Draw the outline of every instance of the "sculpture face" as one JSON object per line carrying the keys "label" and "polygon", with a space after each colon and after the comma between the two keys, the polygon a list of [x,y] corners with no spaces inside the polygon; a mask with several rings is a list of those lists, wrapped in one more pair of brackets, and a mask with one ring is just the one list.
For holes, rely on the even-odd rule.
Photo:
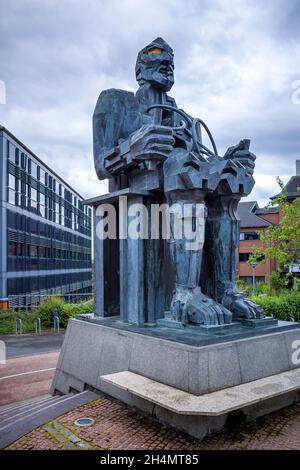
{"label": "sculpture face", "polygon": [[164,91],[169,91],[172,87],[174,83],[174,62],[173,57],[174,57],[172,48],[161,38],[157,38],[151,43],[140,51],[138,55],[135,69],[136,73],[136,79],[140,85],[147,83],[149,83],[158,89]]}

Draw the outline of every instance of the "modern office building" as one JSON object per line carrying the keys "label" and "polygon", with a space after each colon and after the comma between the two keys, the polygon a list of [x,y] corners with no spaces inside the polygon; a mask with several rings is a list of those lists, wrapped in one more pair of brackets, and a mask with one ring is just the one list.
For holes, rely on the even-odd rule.
{"label": "modern office building", "polygon": [[39,302],[41,296],[60,295],[74,299],[76,294],[89,294],[92,288],[91,241],[91,230],[92,216],[90,208],[82,204],[83,199],[76,191],[35,155],[21,142],[5,128],[0,125],[0,308],[27,308]]}

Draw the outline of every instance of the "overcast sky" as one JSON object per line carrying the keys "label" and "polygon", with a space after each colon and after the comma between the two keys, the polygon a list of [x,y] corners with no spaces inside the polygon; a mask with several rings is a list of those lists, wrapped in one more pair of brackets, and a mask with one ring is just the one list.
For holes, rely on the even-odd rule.
{"label": "overcast sky", "polygon": [[178,105],[192,115],[204,119],[212,131],[220,154],[224,154],[227,147],[236,143],[242,138],[251,138],[251,150],[257,154],[256,185],[249,199],[257,199],[261,205],[267,203],[268,197],[277,192],[276,175],[281,176],[285,182],[295,173],[295,159],[300,157],[300,105],[292,104],[293,82],[300,79],[300,0],[223,0],[0,0],[0,79],[6,83],[6,105],[0,105],[0,123],[5,126],[72,185],[86,198],[106,192],[106,183],[98,181],[94,171],[92,149],[92,115],[99,93],[106,88],[136,89],[134,67],[138,50],[160,35],[173,47],[175,55],[175,84],[170,94],[176,99]]}

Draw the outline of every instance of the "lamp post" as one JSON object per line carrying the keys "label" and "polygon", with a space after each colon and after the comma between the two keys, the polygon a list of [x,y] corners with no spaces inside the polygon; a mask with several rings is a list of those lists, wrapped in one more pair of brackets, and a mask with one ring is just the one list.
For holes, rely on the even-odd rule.
{"label": "lamp post", "polygon": [[252,283],[253,291],[253,295],[255,295],[255,269],[257,265],[257,263],[253,262],[252,264],[251,262],[252,270]]}

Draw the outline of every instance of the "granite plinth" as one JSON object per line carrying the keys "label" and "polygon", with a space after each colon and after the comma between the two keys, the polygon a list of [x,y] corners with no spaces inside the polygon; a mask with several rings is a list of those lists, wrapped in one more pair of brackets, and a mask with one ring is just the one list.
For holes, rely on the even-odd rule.
{"label": "granite plinth", "polygon": [[[195,334],[190,331],[160,327],[151,327],[139,328],[129,324],[125,325],[117,319],[109,319],[97,320],[89,318],[85,320],[70,319],[52,387],[52,394],[56,391],[66,394],[72,389],[81,391],[89,387],[99,390],[143,412],[155,417],[160,421],[184,430],[199,439],[211,432],[218,431],[224,427],[228,414],[220,416],[194,416],[178,415],[160,405],[153,407],[153,403],[133,394],[126,390],[122,390],[102,380],[103,376],[120,372],[129,371],[159,383],[193,395],[199,396],[254,381],[299,368],[293,359],[295,351],[295,341],[300,339],[300,325],[280,321],[278,326],[260,328],[240,327],[243,333],[239,329],[229,332]],[[241,410],[248,420],[291,404],[298,400],[300,394],[295,390],[254,405],[247,406]],[[191,338],[189,344],[183,340],[187,337]]]}
{"label": "granite plinth", "polygon": [[273,317],[264,317],[266,318],[258,319],[244,319],[240,320],[243,326],[248,326],[256,328],[259,327],[265,327],[274,326],[278,325],[278,320]]}
{"label": "granite plinth", "polygon": [[188,331],[192,331],[195,333],[200,332],[210,334],[214,331],[215,332],[220,332],[228,330],[240,329],[240,322],[233,322],[229,324],[215,325],[210,325],[196,324],[188,323],[184,325],[182,323],[175,320],[171,318],[165,317],[165,318],[157,320],[157,326],[162,327],[181,329]]}

